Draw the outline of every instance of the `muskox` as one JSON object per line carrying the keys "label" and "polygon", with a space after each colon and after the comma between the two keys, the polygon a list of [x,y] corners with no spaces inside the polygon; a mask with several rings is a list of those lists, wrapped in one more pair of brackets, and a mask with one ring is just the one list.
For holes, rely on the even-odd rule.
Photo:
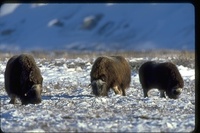
{"label": "muskox", "polygon": [[92,90],[93,94],[97,96],[108,96],[108,92],[111,87],[114,90],[115,94],[119,94],[125,96],[126,94],[125,90],[129,87],[131,79],[131,70],[129,64],[124,57],[120,56],[104,56],[102,57],[98,57],[95,61],[92,67],[91,74],[90,72]]}
{"label": "muskox", "polygon": [[157,88],[160,92],[160,97],[164,97],[165,99],[165,92],[168,97],[172,99],[177,99],[181,93],[184,85],[183,79],[176,66],[176,65],[170,62],[157,63],[154,61],[149,61],[145,63],[141,65],[141,66],[139,69],[139,79],[143,89],[144,97],[148,97],[148,91],[153,88]]}
{"label": "muskox", "polygon": [[21,100],[22,104],[37,104],[41,102],[42,85],[43,79],[40,71],[36,64],[36,63],[34,59],[31,55],[25,54],[20,54],[22,55],[18,55],[11,57],[7,63],[5,72],[4,76],[5,84],[5,89],[8,95],[11,99],[10,102],[11,104],[15,104],[16,102],[16,98],[18,98]]}

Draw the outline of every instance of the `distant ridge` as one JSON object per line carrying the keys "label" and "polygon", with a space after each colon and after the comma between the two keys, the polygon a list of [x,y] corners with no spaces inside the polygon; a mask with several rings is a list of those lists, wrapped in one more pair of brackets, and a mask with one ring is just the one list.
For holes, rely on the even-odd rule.
{"label": "distant ridge", "polygon": [[194,8],[192,4],[14,4],[12,5],[2,5],[0,11],[0,50],[35,50],[39,49],[50,50],[61,50],[92,51],[140,50],[168,49],[185,50],[194,50],[195,45],[194,42]]}

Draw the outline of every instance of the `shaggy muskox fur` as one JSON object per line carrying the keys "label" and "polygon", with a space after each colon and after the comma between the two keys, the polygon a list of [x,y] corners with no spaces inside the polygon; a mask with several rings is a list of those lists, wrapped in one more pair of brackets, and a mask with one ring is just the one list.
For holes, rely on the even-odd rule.
{"label": "shaggy muskox fur", "polygon": [[184,85],[184,83],[180,73],[175,65],[176,64],[170,63],[172,62],[157,63],[153,61],[149,61],[145,63],[141,65],[141,66],[139,69],[139,79],[143,89],[144,97],[148,97],[148,91],[153,88],[155,88],[159,89],[160,93],[160,97],[165,97],[165,92],[168,97],[173,99],[177,99],[181,93]]}
{"label": "shaggy muskox fur", "polygon": [[26,104],[30,103],[33,104],[37,104],[41,102],[41,98],[42,86],[43,79],[40,72],[39,68],[37,67],[34,59],[31,55],[25,54],[20,54],[22,55],[18,55],[11,57],[7,63],[7,64],[4,77],[5,77],[5,89],[8,95],[11,99],[10,103],[14,104],[15,102],[16,104],[16,99],[17,97],[21,100],[22,104]]}
{"label": "shaggy muskox fur", "polygon": [[124,96],[126,95],[125,90],[126,89],[129,87],[131,79],[131,70],[129,64],[124,57],[120,56],[114,56],[106,57],[108,56],[104,56],[102,57],[98,57],[95,61],[92,68],[90,75],[91,76],[91,80],[92,92],[97,96],[108,96],[108,92],[111,87],[114,90],[115,94],[119,94]]}

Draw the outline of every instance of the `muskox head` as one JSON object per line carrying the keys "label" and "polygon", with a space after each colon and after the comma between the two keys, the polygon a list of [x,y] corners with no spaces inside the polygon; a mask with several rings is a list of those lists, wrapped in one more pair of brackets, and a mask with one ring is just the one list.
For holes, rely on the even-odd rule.
{"label": "muskox head", "polygon": [[40,84],[35,84],[33,85],[32,85],[30,89],[25,93],[22,100],[22,104],[26,104],[30,103],[33,104],[37,104],[41,102],[41,97],[42,89],[42,85]]}
{"label": "muskox head", "polygon": [[91,84],[92,88],[92,93],[93,91],[94,95],[99,96],[106,96],[107,94],[106,87],[107,89],[107,84],[104,78],[102,79],[93,80]]}
{"label": "muskox head", "polygon": [[167,96],[172,99],[178,99],[182,91],[182,88],[176,87],[174,87],[166,91]]}

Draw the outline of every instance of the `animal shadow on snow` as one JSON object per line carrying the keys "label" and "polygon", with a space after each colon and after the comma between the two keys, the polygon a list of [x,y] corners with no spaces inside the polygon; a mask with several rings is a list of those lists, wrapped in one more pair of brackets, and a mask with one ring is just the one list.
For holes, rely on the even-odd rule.
{"label": "animal shadow on snow", "polygon": [[[71,99],[75,98],[82,99],[87,97],[88,98],[95,97],[91,95],[74,95],[60,94],[55,94],[57,95],[52,95],[44,96],[43,94],[42,98],[42,102],[44,100],[56,100],[64,98],[67,99]],[[1,97],[0,95],[0,99],[4,101],[5,100],[9,99],[9,97],[5,95],[2,95]],[[7,103],[1,103],[1,105],[5,105],[10,103],[9,102]],[[19,105],[17,104],[22,105],[19,103],[22,103],[18,101],[15,105]]]}
{"label": "animal shadow on snow", "polygon": [[74,95],[60,94],[56,94],[56,95],[42,96],[42,100],[57,100],[61,98],[71,99],[76,98],[80,98],[81,99],[86,97],[90,98],[91,97],[95,97],[91,95]]}

